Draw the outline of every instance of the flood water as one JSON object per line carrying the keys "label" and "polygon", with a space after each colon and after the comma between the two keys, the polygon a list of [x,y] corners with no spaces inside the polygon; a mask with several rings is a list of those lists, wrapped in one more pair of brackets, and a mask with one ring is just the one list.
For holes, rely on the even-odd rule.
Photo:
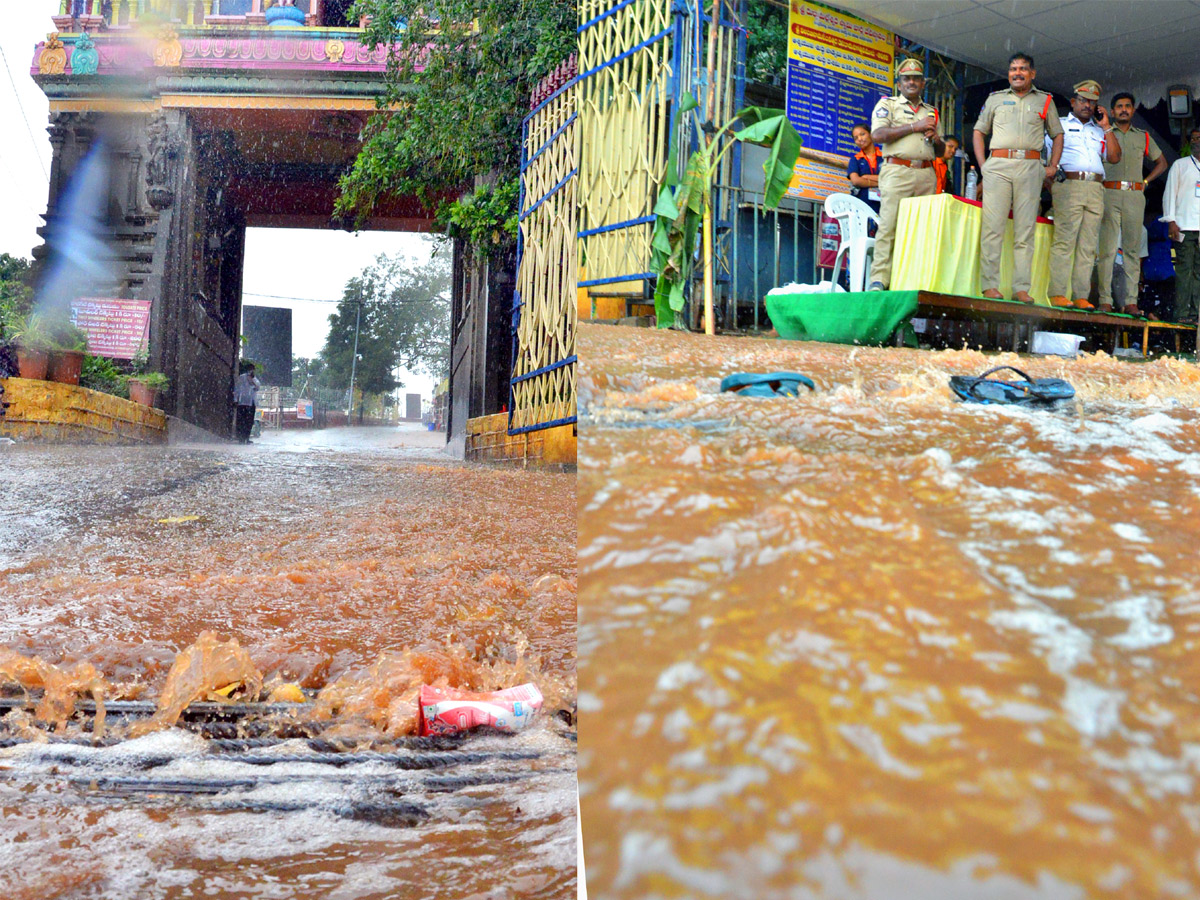
{"label": "flood water", "polygon": [[[22,705],[13,685],[66,687],[67,714],[35,708],[0,710],[0,895],[9,898],[180,898],[563,897],[575,894],[575,743],[564,713],[575,706],[576,538],[575,476],[469,466],[446,459],[423,434],[386,429],[331,429],[326,432],[267,434],[252,446],[206,445],[160,448],[0,446],[0,671],[10,706]],[[486,691],[534,681],[545,696],[545,714],[520,736],[476,736],[436,747],[414,737],[417,686],[426,681]],[[258,721],[172,724],[189,699],[220,700],[299,699]],[[94,691],[108,706],[103,740],[94,745],[89,703]],[[139,703],[158,715],[130,713]]]}
{"label": "flood water", "polygon": [[[1071,360],[792,343],[581,325],[579,527],[580,786],[589,893],[604,898],[1123,898],[1200,896],[1200,368],[1176,360],[1132,364],[1099,354]],[[1053,411],[959,404],[946,387],[949,374],[974,374],[1007,361],[1037,376],[1065,377],[1077,388],[1078,402]],[[795,370],[815,378],[819,390],[796,399],[761,399],[718,394],[721,375]]]}

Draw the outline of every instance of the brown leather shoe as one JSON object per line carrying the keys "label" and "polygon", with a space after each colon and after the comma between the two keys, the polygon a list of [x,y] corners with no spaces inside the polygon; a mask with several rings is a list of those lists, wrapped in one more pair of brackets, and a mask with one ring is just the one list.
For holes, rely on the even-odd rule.
{"label": "brown leather shoe", "polygon": [[1098,304],[1097,311],[1104,313],[1109,313],[1114,312],[1114,306],[1109,303]]}
{"label": "brown leather shoe", "polygon": [[989,289],[982,292],[982,297],[989,299],[1003,299],[1002,293],[996,289]]}
{"label": "brown leather shoe", "polygon": [[1073,302],[1074,307],[1085,310],[1092,310],[1096,308],[1085,298],[1076,298]]}
{"label": "brown leather shoe", "polygon": [[1135,305],[1128,305],[1119,310],[1123,314],[1134,316],[1143,317],[1144,313]]}
{"label": "brown leather shoe", "polygon": [[1034,298],[1026,291],[1019,291],[1014,294],[1013,299],[1028,304],[1035,304],[1036,302]]}
{"label": "brown leather shoe", "polygon": [[1051,306],[1056,307],[1072,307],[1072,301],[1061,295],[1057,295],[1049,298]]}

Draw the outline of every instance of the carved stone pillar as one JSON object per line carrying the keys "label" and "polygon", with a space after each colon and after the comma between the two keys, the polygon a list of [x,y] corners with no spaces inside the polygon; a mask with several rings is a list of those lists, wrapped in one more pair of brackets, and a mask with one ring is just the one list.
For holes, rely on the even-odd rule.
{"label": "carved stone pillar", "polygon": [[50,117],[50,124],[47,129],[52,148],[52,156],[50,176],[49,195],[47,207],[47,218],[52,217],[55,213],[58,197],[61,189],[62,161],[63,150],[68,136],[69,113],[53,113]]}

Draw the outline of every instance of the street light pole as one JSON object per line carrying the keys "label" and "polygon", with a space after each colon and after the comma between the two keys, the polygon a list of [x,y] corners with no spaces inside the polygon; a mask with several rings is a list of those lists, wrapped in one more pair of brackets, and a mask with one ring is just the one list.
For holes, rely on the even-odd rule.
{"label": "street light pole", "polygon": [[352,369],[347,412],[348,424],[352,413],[353,405],[353,394],[356,370],[357,350],[362,299],[360,290],[360,295],[356,303],[356,323],[355,330],[354,347],[352,355]]}

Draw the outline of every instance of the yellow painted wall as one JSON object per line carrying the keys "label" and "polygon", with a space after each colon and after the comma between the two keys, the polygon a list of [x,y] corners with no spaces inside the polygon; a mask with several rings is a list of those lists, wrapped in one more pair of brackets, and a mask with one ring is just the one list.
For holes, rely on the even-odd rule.
{"label": "yellow painted wall", "polygon": [[10,378],[2,381],[5,391],[3,399],[11,404],[0,422],[0,436],[46,443],[112,443],[116,444],[167,443],[167,416],[160,410],[149,408],[115,396],[80,387],[32,379]]}
{"label": "yellow painted wall", "polygon": [[513,462],[528,466],[574,466],[577,462],[577,442],[575,426],[570,424],[514,435],[507,435],[508,414],[503,413],[467,420],[466,448],[465,455],[469,461]]}

